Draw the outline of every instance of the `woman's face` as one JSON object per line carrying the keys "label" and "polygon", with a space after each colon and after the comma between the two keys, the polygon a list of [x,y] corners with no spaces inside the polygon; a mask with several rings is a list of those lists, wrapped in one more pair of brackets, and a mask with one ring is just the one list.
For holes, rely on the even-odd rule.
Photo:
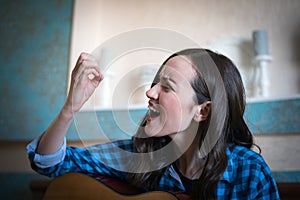
{"label": "woman's face", "polygon": [[172,134],[186,130],[191,123],[198,108],[198,106],[194,99],[196,99],[195,92],[191,86],[191,82],[196,74],[195,70],[192,66],[191,62],[184,56],[176,56],[167,61],[167,62],[160,74],[160,81],[145,93],[149,99],[149,111],[147,117],[147,122],[145,127],[145,131],[148,136],[154,136],[158,137]]}

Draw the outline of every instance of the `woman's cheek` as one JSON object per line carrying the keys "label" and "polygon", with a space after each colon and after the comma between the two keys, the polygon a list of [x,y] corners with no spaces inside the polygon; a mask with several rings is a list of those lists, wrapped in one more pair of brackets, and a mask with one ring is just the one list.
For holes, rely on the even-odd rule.
{"label": "woman's cheek", "polygon": [[178,96],[173,95],[171,99],[170,97],[167,102],[164,103],[165,106],[163,106],[166,111],[166,117],[172,119],[175,123],[175,121],[177,122],[176,118],[180,118],[180,120],[182,116],[180,115],[182,114],[181,105],[177,97]]}

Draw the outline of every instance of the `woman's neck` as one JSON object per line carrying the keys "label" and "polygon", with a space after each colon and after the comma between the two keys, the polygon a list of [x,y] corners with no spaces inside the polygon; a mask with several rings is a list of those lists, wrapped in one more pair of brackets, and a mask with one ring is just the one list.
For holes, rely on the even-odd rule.
{"label": "woman's neck", "polygon": [[206,159],[202,158],[200,155],[198,148],[195,148],[195,145],[191,145],[191,147],[178,159],[176,163],[177,167],[181,174],[187,178],[191,179],[193,179],[191,180],[200,178],[203,168],[205,164]]}
{"label": "woman's neck", "polygon": [[200,176],[205,163],[205,159],[200,155],[198,140],[197,142],[195,139],[197,132],[197,130],[196,132],[198,126],[192,123],[190,127],[186,130],[178,133],[173,137],[172,138],[182,155],[180,157],[176,162],[176,165],[181,174],[190,179],[198,179]]}

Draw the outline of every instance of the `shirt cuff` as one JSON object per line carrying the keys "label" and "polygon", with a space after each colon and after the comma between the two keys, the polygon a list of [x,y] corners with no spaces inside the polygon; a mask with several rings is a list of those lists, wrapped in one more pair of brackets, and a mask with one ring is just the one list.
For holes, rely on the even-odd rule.
{"label": "shirt cuff", "polygon": [[66,138],[64,138],[64,141],[62,147],[56,152],[52,154],[44,155],[43,155],[36,153],[36,150],[41,136],[38,137],[33,140],[33,141],[28,144],[26,149],[28,154],[34,154],[34,158],[33,161],[36,165],[37,167],[42,168],[47,168],[55,165],[59,163],[64,159],[66,152]]}

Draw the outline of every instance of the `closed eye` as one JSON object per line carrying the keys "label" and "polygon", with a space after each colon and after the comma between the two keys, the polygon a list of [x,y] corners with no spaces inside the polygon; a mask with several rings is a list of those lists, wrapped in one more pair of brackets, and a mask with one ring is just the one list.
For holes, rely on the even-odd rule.
{"label": "closed eye", "polygon": [[159,82],[163,90],[167,92],[171,90],[174,91],[175,91],[173,87],[172,88],[172,84],[176,85],[175,81],[166,76],[162,76],[161,78],[160,76],[160,82]]}
{"label": "closed eye", "polygon": [[172,90],[173,92],[174,90],[169,84],[165,83],[160,83],[161,87],[163,90],[163,91],[168,92]]}

